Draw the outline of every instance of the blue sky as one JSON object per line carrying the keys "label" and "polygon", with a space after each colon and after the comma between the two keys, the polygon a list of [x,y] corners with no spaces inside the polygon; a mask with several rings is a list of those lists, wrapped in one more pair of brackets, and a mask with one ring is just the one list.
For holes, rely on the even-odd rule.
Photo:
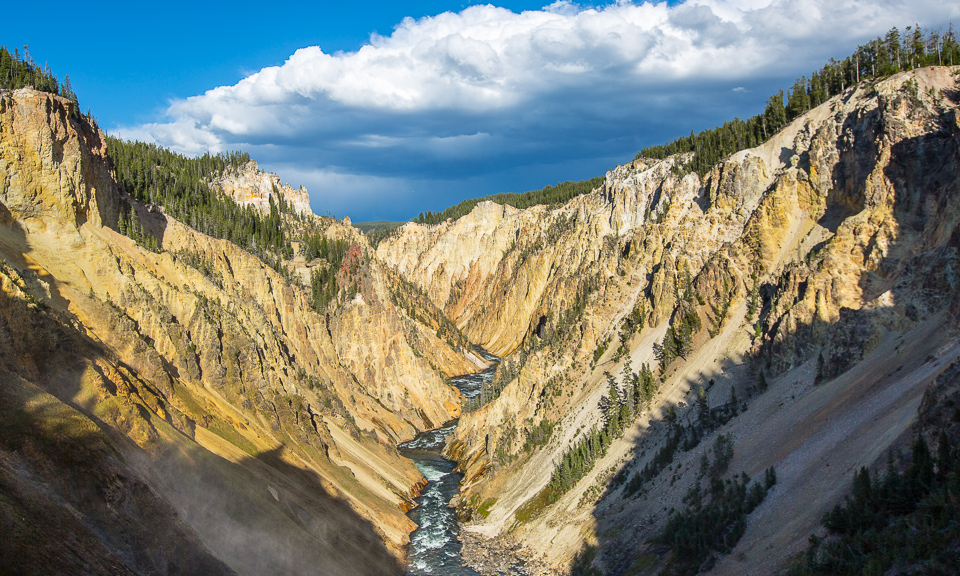
{"label": "blue sky", "polygon": [[9,25],[1,42],[11,48],[30,45],[30,55],[60,76],[69,75],[83,107],[91,109],[104,130],[126,137],[157,142],[185,153],[242,149],[290,184],[308,186],[315,212],[350,216],[354,221],[409,218],[424,210],[439,210],[462,199],[507,191],[524,191],[565,180],[590,178],[632,158],[641,147],[760,111],[768,94],[895,25],[934,26],[960,20],[957,3],[928,0],[695,0],[657,4],[622,1],[611,4],[500,2],[493,6],[436,0],[416,3],[367,1],[294,3],[235,2],[216,8],[197,3],[45,3],[43,13],[21,1],[4,8]]}

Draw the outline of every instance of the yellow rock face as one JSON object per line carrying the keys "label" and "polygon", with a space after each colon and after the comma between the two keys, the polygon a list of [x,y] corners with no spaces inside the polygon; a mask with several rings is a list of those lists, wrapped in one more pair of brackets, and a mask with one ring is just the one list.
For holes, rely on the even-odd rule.
{"label": "yellow rock face", "polygon": [[[761,146],[734,154],[703,176],[676,173],[673,166],[684,159],[639,160],[610,171],[602,188],[558,207],[518,210],[487,203],[457,221],[431,226],[408,224],[378,248],[379,257],[423,287],[472,340],[510,359],[498,398],[463,417],[448,451],[466,474],[460,507],[474,509],[491,498],[497,499],[469,529],[485,536],[510,534],[553,569],[562,569],[592,536],[587,528],[618,504],[596,504],[607,480],[632,455],[630,442],[622,442],[568,495],[532,519],[520,514],[545,485],[566,448],[600,420],[599,401],[608,388],[607,371],[619,382],[627,358],[636,372],[643,362],[657,369],[652,349],[679,315],[695,311],[704,325],[693,337],[690,355],[665,368],[660,392],[646,418],[653,418],[665,407],[689,403],[688,391],[727,371],[753,370],[740,389],[753,385],[759,368],[776,377],[824,355],[819,379],[831,379],[857,366],[890,334],[902,334],[956,301],[956,242],[960,211],[956,183],[958,133],[955,70],[935,67],[897,75],[871,86],[864,85],[801,116]],[[552,440],[540,450],[524,451],[525,437],[543,420],[555,425]],[[623,334],[623,319],[638,309],[645,320],[645,329]],[[606,526],[612,532],[624,529],[622,517]],[[585,303],[576,307],[577,294],[586,294]],[[627,535],[610,548],[629,544]]]}
{"label": "yellow rock face", "polygon": [[[334,223],[330,232],[351,238],[356,256],[350,279],[359,288],[354,299],[333,304],[323,316],[311,311],[307,292],[233,244],[202,235],[163,214],[132,202],[146,228],[163,240],[160,253],[149,252],[115,231],[121,192],[113,179],[102,133],[73,110],[70,101],[29,90],[0,93],[0,255],[7,260],[3,287],[19,301],[35,299],[52,325],[84,345],[79,354],[85,366],[75,388],[60,387],[37,362],[62,362],[65,352],[32,341],[13,342],[7,368],[95,420],[102,429],[133,441],[120,447],[162,497],[173,503],[216,555],[237,568],[259,547],[243,550],[222,537],[206,537],[211,519],[229,514],[228,492],[254,509],[266,507],[261,520],[241,522],[234,528],[254,534],[280,515],[276,536],[294,544],[264,554],[296,573],[305,561],[288,559],[329,556],[334,563],[351,558],[351,547],[371,542],[389,557],[377,571],[391,572],[414,525],[404,514],[424,481],[411,462],[399,456],[392,445],[458,416],[462,397],[443,378],[484,368],[487,363],[444,332],[442,315],[373,258],[365,239],[350,227]],[[214,478],[206,488],[185,489],[191,473],[177,474],[186,459]],[[30,317],[7,314],[5,328],[12,333],[23,331]],[[236,188],[255,189],[262,175],[254,170],[251,184],[236,174],[230,182]],[[338,534],[357,542],[338,550]],[[200,505],[207,497],[211,503],[209,513]]]}

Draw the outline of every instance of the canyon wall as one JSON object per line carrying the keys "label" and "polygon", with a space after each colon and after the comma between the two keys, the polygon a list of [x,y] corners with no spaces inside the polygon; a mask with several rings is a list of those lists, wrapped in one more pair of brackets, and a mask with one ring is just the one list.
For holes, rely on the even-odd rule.
{"label": "canyon wall", "polygon": [[[343,293],[321,313],[314,312],[297,274],[282,274],[232,243],[208,237],[125,195],[114,180],[103,134],[65,98],[24,89],[0,93],[0,248],[6,305],[3,320],[4,392],[10,395],[9,413],[43,422],[45,410],[64,414],[65,428],[42,435],[36,458],[21,450],[29,431],[7,426],[3,446],[7,477],[35,492],[57,475],[46,468],[42,454],[61,458],[60,434],[73,443],[91,435],[103,444],[95,456],[111,462],[103,472],[91,456],[87,485],[95,495],[60,495],[88,531],[76,554],[130,570],[174,571],[160,551],[146,560],[109,538],[96,539],[113,511],[135,524],[151,525],[142,507],[120,506],[110,499],[117,474],[122,478],[115,490],[135,492],[183,533],[178,546],[195,549],[196,568],[207,565],[249,574],[313,572],[321,564],[331,573],[400,573],[404,546],[414,526],[404,514],[425,479],[392,445],[460,415],[461,395],[443,379],[483,368],[488,364],[454,337],[440,337],[442,315],[415,289],[377,261],[364,238],[347,225],[322,220],[326,235],[348,240],[352,248],[338,274],[356,290],[349,300]],[[146,232],[159,239],[160,250],[151,252],[116,231],[121,204],[135,210]],[[28,535],[42,533],[41,517],[24,514],[23,539],[10,544],[22,553],[31,546]],[[287,264],[308,277],[311,264],[301,259]],[[253,173],[254,184],[271,176]],[[299,217],[318,219],[304,210]]]}
{"label": "canyon wall", "polygon": [[[924,390],[932,381],[948,391],[952,362],[960,357],[956,328],[960,161],[957,69],[935,66],[860,85],[799,117],[761,146],[734,154],[703,175],[690,172],[683,154],[658,161],[640,158],[608,172],[603,187],[564,204],[521,209],[484,202],[458,220],[430,226],[408,223],[373,248],[354,227],[311,214],[303,197],[251,163],[211,182],[222,193],[265,212],[280,201],[293,207],[290,229],[308,229],[349,247],[335,275],[340,289],[319,307],[308,289],[313,273],[329,264],[296,244],[293,255],[270,265],[234,244],[199,233],[156,207],[140,204],[117,186],[103,134],[66,99],[26,89],[0,92],[0,509],[0,525],[11,528],[0,549],[26,572],[215,573],[400,573],[411,522],[404,514],[425,480],[394,445],[459,416],[461,421],[446,451],[466,476],[455,504],[465,521],[466,556],[485,546],[503,559],[522,558],[527,572],[560,573],[591,567],[610,574],[652,572],[670,565],[666,550],[649,544],[699,479],[698,463],[720,433],[735,443],[729,473],[759,477],[772,465],[779,483],[750,517],[736,549],[703,567],[717,574],[771,573],[800,550],[826,510],[843,498],[853,469],[872,464],[911,435]],[[551,478],[568,449],[610,418],[610,405],[629,397],[635,374],[648,367],[656,392],[573,488],[550,491]],[[504,358],[481,403],[468,406],[446,378],[488,366],[470,343]],[[118,217],[131,209],[160,248],[152,252],[118,231]],[[688,435],[666,465],[660,456],[678,428]]]}
{"label": "canyon wall", "polygon": [[[739,547],[715,566],[716,573],[767,573],[801,548],[825,512],[846,493],[850,471],[870,464],[909,433],[923,389],[959,354],[955,329],[960,167],[956,69],[934,66],[856,87],[797,118],[763,145],[733,155],[702,176],[686,171],[683,155],[659,161],[642,158],[608,172],[603,188],[557,207],[519,210],[484,203],[462,219],[433,226],[407,224],[378,248],[378,255],[425,289],[471,339],[506,357],[494,400],[463,416],[448,452],[466,473],[459,508],[484,547],[501,541],[544,570],[568,571],[576,555],[588,550],[587,563],[614,575],[628,570],[639,557],[654,570],[668,559],[645,542],[663,528],[670,508],[681,509],[703,448],[690,449],[647,484],[642,497],[625,493],[622,481],[645,468],[667,441],[668,420],[698,426],[692,406],[702,386],[709,408],[741,414],[709,434],[731,434],[737,445],[732,470],[756,476],[774,465],[781,482],[753,518]],[[645,363],[653,370],[659,390],[651,403],[578,484],[553,502],[542,497],[564,452],[600,422],[611,381],[626,395],[626,381]],[[693,326],[683,355],[660,367],[657,347],[686,322]],[[547,425],[552,431],[544,446],[530,440]]]}

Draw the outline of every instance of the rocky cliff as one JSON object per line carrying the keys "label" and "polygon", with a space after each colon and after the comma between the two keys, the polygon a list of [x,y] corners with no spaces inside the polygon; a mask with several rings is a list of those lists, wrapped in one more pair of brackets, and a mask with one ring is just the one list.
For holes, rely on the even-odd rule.
{"label": "rocky cliff", "polygon": [[271,202],[276,206],[282,202],[288,204],[295,213],[308,215],[313,214],[310,204],[310,199],[306,188],[302,187],[295,189],[286,183],[282,183],[276,174],[264,172],[259,169],[256,161],[251,160],[239,169],[229,169],[211,183],[214,187],[237,202],[241,206],[251,206],[262,212],[269,212]]}
{"label": "rocky cliff", "polygon": [[[391,445],[459,415],[461,396],[443,378],[483,368],[487,363],[441,330],[442,315],[415,289],[377,261],[362,236],[348,226],[317,219],[328,235],[346,238],[353,245],[340,273],[355,289],[350,299],[342,292],[322,315],[314,312],[298,275],[281,274],[230,242],[210,238],[125,195],[115,182],[103,134],[63,98],[26,89],[0,93],[0,250],[5,303],[2,319],[4,411],[15,421],[37,421],[36,427],[6,426],[2,440],[4,478],[15,497],[0,513],[19,536],[3,544],[29,573],[55,569],[38,551],[55,544],[57,536],[42,526],[44,510],[57,510],[61,533],[82,524],[85,530],[72,547],[79,572],[164,572],[313,573],[320,564],[331,573],[397,573],[412,523],[404,514],[424,478]],[[121,204],[135,210],[146,231],[159,239],[160,251],[149,251],[116,231]],[[69,466],[71,447],[90,438],[93,444],[78,470],[85,493],[58,473]],[[234,176],[233,189],[253,190],[263,177],[255,172],[252,185],[242,174]],[[298,258],[284,265],[305,272],[319,263]],[[184,550],[180,565],[169,552]],[[132,536],[124,525],[140,526]],[[158,550],[140,540],[158,541]]]}
{"label": "rocky cliff", "polygon": [[[752,517],[737,549],[717,562],[714,573],[769,573],[803,545],[821,517],[845,492],[851,470],[871,463],[909,432],[923,389],[960,353],[955,328],[960,168],[957,69],[928,68],[861,85],[798,118],[763,145],[734,154],[702,177],[684,170],[685,157],[636,161],[610,171],[603,188],[559,207],[519,211],[485,203],[462,219],[430,227],[408,224],[378,248],[378,255],[423,287],[472,340],[505,355],[495,399],[463,417],[449,450],[466,474],[460,506],[472,533],[505,539],[548,570],[567,571],[575,557],[608,573],[662,567],[668,557],[645,542],[664,526],[669,508],[682,509],[705,445],[721,433],[732,435],[736,448],[731,470],[756,476],[773,465],[781,481]],[[654,371],[658,392],[642,413],[578,484],[554,502],[542,498],[562,454],[602,420],[611,381],[626,395],[627,383],[645,362]],[[677,425],[693,434],[661,469],[653,463]],[[682,332],[682,352],[659,363],[661,346]],[[628,492],[623,483],[645,469],[654,471],[641,490]],[[690,408],[702,386],[709,416],[700,417]],[[544,446],[536,439],[538,430],[552,430]]]}

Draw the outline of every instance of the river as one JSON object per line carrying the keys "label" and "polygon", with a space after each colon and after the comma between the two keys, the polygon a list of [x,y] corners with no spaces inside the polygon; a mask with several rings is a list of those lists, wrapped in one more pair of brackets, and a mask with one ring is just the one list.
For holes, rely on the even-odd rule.
{"label": "river", "polygon": [[[421,474],[426,478],[427,484],[417,500],[418,507],[407,514],[419,527],[411,535],[411,542],[408,549],[409,565],[406,574],[418,576],[480,576],[477,572],[464,565],[460,556],[461,546],[458,537],[460,526],[454,509],[448,507],[451,498],[458,493],[462,475],[454,472],[455,463],[441,456],[447,436],[453,433],[458,423],[454,420],[440,428],[421,433],[413,440],[399,446],[401,453],[414,461]],[[478,374],[460,376],[452,379],[451,383],[457,386],[465,398],[471,399],[479,395],[482,384],[492,379],[496,365]],[[484,355],[487,359],[497,360],[494,356]]]}

